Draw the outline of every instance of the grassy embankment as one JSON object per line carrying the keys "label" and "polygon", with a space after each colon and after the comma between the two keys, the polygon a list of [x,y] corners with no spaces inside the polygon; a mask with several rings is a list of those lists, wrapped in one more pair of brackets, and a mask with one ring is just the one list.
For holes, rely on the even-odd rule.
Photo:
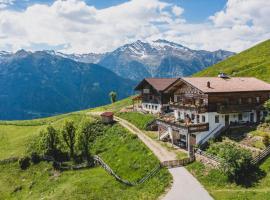
{"label": "grassy embankment", "polygon": [[[20,170],[17,163],[5,164],[0,164],[0,199],[96,199],[155,199],[164,192],[165,188],[170,184],[171,178],[167,170],[163,169],[153,178],[141,185],[133,187],[124,185],[118,182],[100,167],[89,169],[74,171],[67,171],[59,173],[54,171],[49,163],[43,162],[37,165],[33,165],[28,169],[24,171]],[[91,150],[93,154],[98,154],[123,178],[131,181],[135,181],[141,178],[148,172],[156,166],[159,162],[149,149],[136,137],[118,125],[115,125],[108,129],[106,133],[98,138],[92,146]],[[50,124],[59,129],[65,120],[74,120],[77,126],[82,119],[89,116],[84,115],[88,111],[82,111],[75,113],[67,114],[44,119],[7,122],[1,122],[0,129],[0,159],[24,155],[28,144],[34,136],[38,134],[40,130]],[[125,98],[124,103],[120,101],[116,104],[110,105],[115,109],[120,109],[120,107],[126,104],[129,100]],[[109,109],[109,106],[105,106]]]}

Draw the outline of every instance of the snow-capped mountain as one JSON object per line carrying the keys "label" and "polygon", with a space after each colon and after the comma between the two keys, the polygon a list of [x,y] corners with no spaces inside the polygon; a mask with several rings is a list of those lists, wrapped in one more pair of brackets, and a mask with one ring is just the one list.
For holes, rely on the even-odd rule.
{"label": "snow-capped mountain", "polygon": [[85,54],[67,54],[60,52],[56,52],[52,50],[48,50],[50,51],[45,51],[48,53],[52,55],[59,56],[66,58],[68,58],[78,62],[89,63],[93,63],[95,64],[99,62],[106,54],[89,53]]}
{"label": "snow-capped mountain", "polygon": [[145,77],[167,77],[188,76],[222,60],[235,54],[231,52],[220,50],[212,52],[201,50],[193,50],[176,43],[163,40],[157,40],[150,43],[139,41],[122,46],[110,53],[107,53],[99,62],[99,64],[110,69],[119,75],[125,77],[135,80],[139,80]]}
{"label": "snow-capped mountain", "polygon": [[[109,69],[122,77],[138,81],[145,77],[175,77],[188,76],[225,59],[230,56],[234,55],[234,53],[228,51],[220,50],[212,52],[203,50],[194,50],[179,44],[165,40],[160,39],[152,42],[144,42],[138,39],[136,42],[124,45],[111,52],[100,54],[93,53],[83,54],[68,54],[52,51],[44,51],[51,55],[71,59],[77,62],[98,64]],[[9,57],[14,55],[7,52],[0,52],[0,61]],[[16,56],[23,56],[30,52],[22,50],[16,53]]]}

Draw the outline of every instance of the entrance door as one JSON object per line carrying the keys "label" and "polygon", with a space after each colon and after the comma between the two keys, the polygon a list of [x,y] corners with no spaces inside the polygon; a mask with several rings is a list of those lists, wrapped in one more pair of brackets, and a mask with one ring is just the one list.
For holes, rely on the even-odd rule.
{"label": "entrance door", "polygon": [[254,122],[254,113],[250,113],[250,122]]}
{"label": "entrance door", "polygon": [[228,126],[229,124],[229,115],[225,115],[225,126]]}

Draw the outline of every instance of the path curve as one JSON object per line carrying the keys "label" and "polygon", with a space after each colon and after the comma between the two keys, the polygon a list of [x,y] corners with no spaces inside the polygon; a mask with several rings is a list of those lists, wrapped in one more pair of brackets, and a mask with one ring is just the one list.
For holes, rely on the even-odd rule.
{"label": "path curve", "polygon": [[[176,168],[168,169],[173,178],[173,183],[171,189],[162,198],[162,200],[213,200],[213,199],[198,181],[183,167]],[[127,121],[119,117],[114,116],[115,120],[121,125],[127,129],[132,133],[137,135],[140,140],[154,153],[161,162],[171,160],[176,160],[176,154],[167,150],[160,144],[153,140],[147,136],[139,129],[135,126]],[[101,112],[90,112],[89,114],[95,115],[99,115]]]}

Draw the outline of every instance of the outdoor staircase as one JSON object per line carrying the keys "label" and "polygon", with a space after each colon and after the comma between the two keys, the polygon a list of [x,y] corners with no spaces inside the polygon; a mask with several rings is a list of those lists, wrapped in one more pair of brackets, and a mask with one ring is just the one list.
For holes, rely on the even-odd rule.
{"label": "outdoor staircase", "polygon": [[162,134],[159,139],[162,140],[169,136],[170,132],[168,130]]}
{"label": "outdoor staircase", "polygon": [[201,148],[202,147],[212,138],[214,138],[218,137],[218,136],[229,128],[229,126],[224,126],[221,124],[220,124],[216,127],[201,140],[198,144]]}

